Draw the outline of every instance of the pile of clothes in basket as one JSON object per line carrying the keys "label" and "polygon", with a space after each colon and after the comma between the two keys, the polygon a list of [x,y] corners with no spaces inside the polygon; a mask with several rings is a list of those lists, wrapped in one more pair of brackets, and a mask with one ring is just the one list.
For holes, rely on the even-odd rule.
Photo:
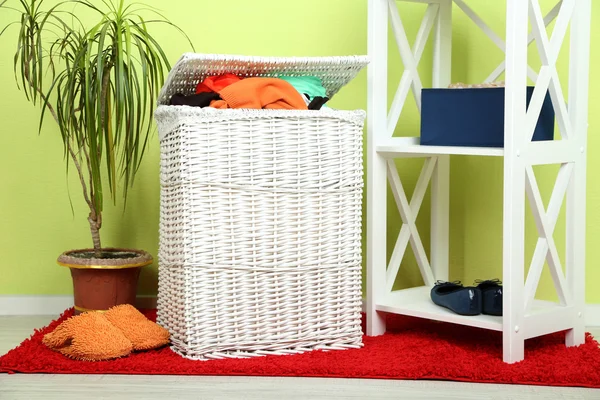
{"label": "pile of clothes in basket", "polygon": [[326,104],[329,99],[326,95],[326,90],[318,77],[310,76],[255,77],[240,77],[230,73],[208,77],[198,84],[194,94],[187,95],[180,93],[173,95],[169,104],[177,106],[210,107],[220,109],[234,108],[241,109],[281,109],[320,110]]}

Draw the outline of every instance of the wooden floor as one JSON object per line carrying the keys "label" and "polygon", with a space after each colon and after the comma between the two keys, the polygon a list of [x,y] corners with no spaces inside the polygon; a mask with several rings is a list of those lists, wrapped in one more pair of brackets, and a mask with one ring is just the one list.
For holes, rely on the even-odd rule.
{"label": "wooden floor", "polygon": [[[144,376],[84,375],[14,375],[0,374],[0,400],[24,399],[28,400],[47,399],[128,399],[258,399],[262,400],[329,399],[399,399],[449,400],[516,399],[522,400],[533,399],[600,399],[600,390],[502,385],[460,383],[429,381],[403,381],[336,379],[287,378],[218,377]],[[45,326],[53,317],[0,317],[0,354],[4,354],[31,334],[34,328]],[[600,335],[600,329],[590,329],[591,333]]]}

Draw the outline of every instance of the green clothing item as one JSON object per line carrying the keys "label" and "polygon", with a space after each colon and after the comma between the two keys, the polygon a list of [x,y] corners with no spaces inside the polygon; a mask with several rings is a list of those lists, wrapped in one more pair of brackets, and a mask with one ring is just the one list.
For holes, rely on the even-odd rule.
{"label": "green clothing item", "polygon": [[283,76],[279,78],[288,82],[302,95],[307,94],[310,100],[316,97],[326,97],[326,89],[322,85],[321,79],[317,77],[313,76]]}

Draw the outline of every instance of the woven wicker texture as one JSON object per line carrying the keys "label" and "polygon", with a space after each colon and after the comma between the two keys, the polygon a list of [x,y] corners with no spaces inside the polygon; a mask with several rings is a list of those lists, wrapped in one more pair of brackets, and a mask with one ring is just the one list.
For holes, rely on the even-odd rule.
{"label": "woven wicker texture", "polygon": [[206,54],[185,53],[174,66],[167,77],[165,85],[158,98],[158,105],[168,104],[172,94],[181,93],[188,95],[194,92],[198,83],[208,77],[230,72],[243,77],[278,76],[316,76],[320,78],[329,98],[333,97],[340,89],[353,79],[368,63],[368,56],[330,57],[305,57],[287,58]]}
{"label": "woven wicker texture", "polygon": [[363,181],[363,111],[221,110],[206,108],[159,106],[155,114],[161,139],[161,193],[158,322],[170,331],[173,350],[185,357],[199,359],[259,356],[269,354],[289,354],[318,349],[356,348],[362,346],[361,317],[361,222]]}

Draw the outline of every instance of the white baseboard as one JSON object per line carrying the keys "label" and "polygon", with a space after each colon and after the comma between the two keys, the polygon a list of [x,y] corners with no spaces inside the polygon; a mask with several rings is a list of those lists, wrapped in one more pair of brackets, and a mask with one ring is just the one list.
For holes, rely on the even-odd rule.
{"label": "white baseboard", "polygon": [[[20,316],[43,315],[59,315],[67,309],[73,307],[74,302],[72,295],[66,295],[28,296],[24,295],[20,296],[12,296],[0,295],[0,316]],[[136,306],[140,308],[156,308],[156,296],[141,296],[137,298]]]}
{"label": "white baseboard", "polygon": [[[73,296],[4,296],[0,295],[0,316],[31,315],[59,315],[65,310],[73,306]],[[600,327],[600,304],[586,304],[586,326],[593,327]],[[140,308],[156,308],[156,296],[138,296],[136,306]],[[363,302],[363,311],[365,310],[364,301]]]}
{"label": "white baseboard", "polygon": [[5,296],[0,296],[0,316],[33,315],[59,315],[65,310],[73,306],[73,296],[61,296],[57,295],[33,296],[20,295],[14,296]]}
{"label": "white baseboard", "polygon": [[587,304],[585,314],[586,326],[591,327],[600,327],[600,304]]}

